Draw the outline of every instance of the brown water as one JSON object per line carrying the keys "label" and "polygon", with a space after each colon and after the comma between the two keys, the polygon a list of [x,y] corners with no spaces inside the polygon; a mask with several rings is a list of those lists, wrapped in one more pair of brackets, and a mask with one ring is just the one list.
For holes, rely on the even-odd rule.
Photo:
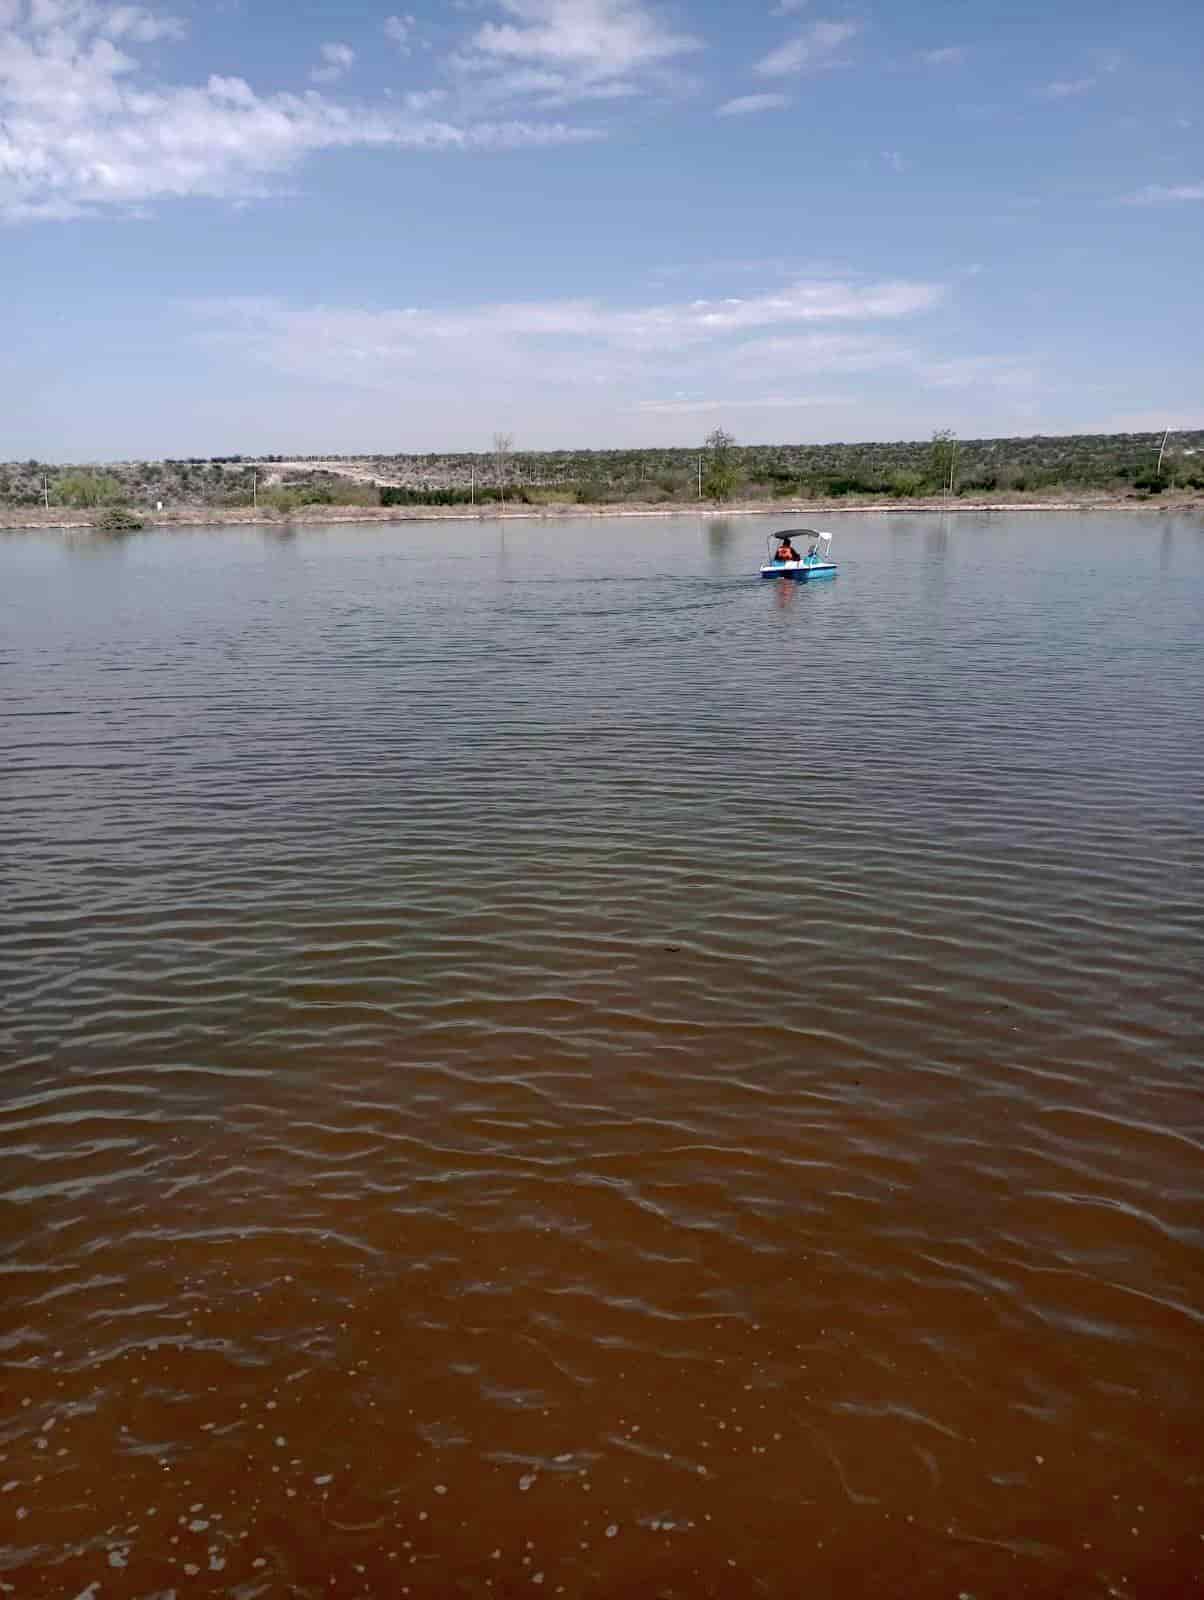
{"label": "brown water", "polygon": [[[0,1592],[24,1597],[351,1596],[1189,1596],[1204,1592],[1204,525],[1186,519],[841,519],[835,584],[788,589],[751,578],[774,523],[602,523],[151,535],[108,543],[23,535],[0,544],[3,907],[0,911]],[[481,546],[471,566],[448,552],[458,537]]]}

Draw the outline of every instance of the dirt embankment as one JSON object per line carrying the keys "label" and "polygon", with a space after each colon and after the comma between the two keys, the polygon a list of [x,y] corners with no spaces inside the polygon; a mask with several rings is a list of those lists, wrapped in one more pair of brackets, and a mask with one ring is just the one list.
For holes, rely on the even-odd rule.
{"label": "dirt embankment", "polygon": [[[933,513],[1142,511],[1146,512],[1204,511],[1204,493],[1189,492],[1150,497],[1097,495],[1035,496],[1014,495],[978,500],[927,498],[884,501],[872,498],[845,497],[840,500],[739,502],[719,505],[685,504],[557,504],[530,506],[517,503],[502,510],[494,503],[476,510],[462,506],[373,507],[313,505],[285,513],[260,508],[184,509],[140,514],[147,528],[176,528],[355,524],[449,521],[549,520],[575,518],[677,517],[695,515],[708,519],[768,515],[784,520],[804,517],[821,523],[848,513],[900,514]],[[0,507],[0,530],[91,530],[100,514],[54,508]]]}

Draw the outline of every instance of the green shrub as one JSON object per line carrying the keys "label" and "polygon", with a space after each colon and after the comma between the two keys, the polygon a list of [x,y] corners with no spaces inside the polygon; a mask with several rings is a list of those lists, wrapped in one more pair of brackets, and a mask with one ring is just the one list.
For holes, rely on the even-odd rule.
{"label": "green shrub", "polygon": [[[456,506],[487,503],[498,500],[499,492],[496,487],[478,487],[475,492],[475,503],[472,489],[450,488],[412,488],[396,486],[385,486],[379,490],[379,504],[386,507],[403,506]],[[507,499],[517,498],[520,491],[512,490],[507,493]]]}
{"label": "green shrub", "polygon": [[126,507],[112,506],[102,512],[93,522],[93,526],[96,531],[113,534],[140,531],[144,528],[143,520]]}
{"label": "green shrub", "polygon": [[79,508],[93,508],[114,502],[121,495],[121,485],[111,476],[88,472],[78,472],[61,479],[56,484],[57,496],[64,504]]}
{"label": "green shrub", "polygon": [[967,494],[990,493],[998,487],[998,475],[990,470],[971,474],[959,480],[957,486],[957,494],[963,496]]}
{"label": "green shrub", "polygon": [[889,485],[889,489],[892,494],[902,497],[915,497],[922,492],[924,485],[924,478],[922,473],[918,471],[899,470],[892,474]]}

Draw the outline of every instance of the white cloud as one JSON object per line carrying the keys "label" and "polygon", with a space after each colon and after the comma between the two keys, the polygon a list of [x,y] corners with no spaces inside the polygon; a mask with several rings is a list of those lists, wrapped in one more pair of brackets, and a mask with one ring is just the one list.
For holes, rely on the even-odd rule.
{"label": "white cloud", "polygon": [[[640,92],[637,83],[619,77],[589,81],[576,74],[521,66],[501,71],[487,70],[485,77],[476,77],[464,97],[482,107],[517,102],[543,110],[557,109],[584,102],[602,102],[630,98]],[[474,66],[461,60],[456,63],[462,72],[475,72]]]}
{"label": "white cloud", "polygon": [[939,306],[943,292],[938,285],[894,280],[871,283],[834,278],[798,281],[783,293],[622,306],[591,299],[497,303],[455,308],[404,306],[384,311],[332,306],[293,307],[276,300],[218,300],[193,307],[203,341],[230,364],[229,386],[244,393],[270,381],[286,396],[299,388],[339,395],[338,417],[359,416],[370,438],[382,412],[412,417],[411,434],[432,441],[489,433],[490,419],[505,415],[524,436],[555,442],[624,436],[626,421],[642,418],[650,437],[699,415],[731,413],[746,418],[748,428],[775,432],[774,419],[807,408],[811,428],[847,427],[835,418],[855,414],[859,428],[874,428],[886,395],[895,427],[921,434],[938,423],[953,398],[964,414],[1021,415],[1041,391],[1037,363],[1016,354],[947,354],[940,318],[918,316]]}
{"label": "white cloud", "polygon": [[892,341],[870,334],[831,330],[900,320],[935,307],[943,294],[939,285],[898,280],[867,283],[828,279],[798,281],[779,293],[621,307],[589,299],[506,303],[447,309],[414,306],[382,311],[331,307],[293,308],[274,300],[221,300],[196,307],[217,340],[290,377],[391,393],[418,385],[446,394],[467,389],[578,396],[583,386],[594,385],[630,405],[656,391],[696,380],[696,392],[713,393],[715,379],[789,396],[815,373],[864,371],[900,359]]}
{"label": "white cloud", "polygon": [[834,331],[823,330],[774,334],[746,344],[728,355],[724,367],[730,377],[758,383],[783,381],[790,372],[824,376],[860,374],[905,365],[911,357],[910,349],[893,333]]}
{"label": "white cloud", "polygon": [[423,116],[448,99],[447,91],[438,88],[428,90],[407,92],[403,99],[407,111]]}
{"label": "white cloud", "polygon": [[620,328],[633,318],[632,326],[645,328],[666,327],[674,339],[724,332],[742,332],[788,324],[837,321],[894,319],[932,308],[942,296],[940,287],[928,283],[891,280],[862,286],[839,280],[801,280],[778,292],[752,297],[729,297],[719,300],[695,300],[686,305],[653,308],[639,312],[618,314]]}
{"label": "white cloud", "polygon": [[[119,4],[110,8],[102,23],[102,31],[112,39],[124,39],[133,44],[150,44],[164,39],[173,40],[184,37],[186,30],[182,20],[169,16],[157,16],[141,6]],[[67,9],[79,13],[90,8],[81,6]],[[14,6],[14,16],[19,14],[19,8]]]}
{"label": "white cloud", "polygon": [[484,53],[509,59],[532,60],[578,67],[597,77],[625,73],[698,47],[696,40],[668,32],[640,0],[501,0],[504,11],[516,19],[518,23],[487,23],[475,34],[474,45]]}
{"label": "white cloud", "polygon": [[723,369],[729,381],[763,384],[785,383],[791,375],[806,374],[808,378],[852,377],[873,373],[928,390],[969,389],[999,393],[1029,393],[1037,384],[1036,364],[1029,358],[1012,355],[969,355],[953,358],[917,347],[894,332],[874,331],[812,331],[779,334],[747,342],[724,356]]}
{"label": "white cloud", "polygon": [[710,399],[658,401],[642,401],[636,408],[640,413],[665,416],[680,416],[704,413],[743,410],[792,410],[823,405],[830,405],[843,403],[831,395],[800,397],[769,395],[726,400]]}
{"label": "white cloud", "polygon": [[1071,80],[1055,80],[1046,84],[1041,91],[1043,97],[1055,100],[1074,97],[1087,92],[1098,82],[1094,76]]}
{"label": "white cloud", "polygon": [[321,46],[321,54],[324,64],[311,72],[311,80],[318,83],[327,83],[336,81],[348,71],[356,59],[354,50],[348,45],[341,43],[326,43]]}
{"label": "white cloud", "polygon": [[149,79],[130,48],[179,37],[180,23],[138,7],[90,0],[15,0],[7,0],[9,22],[0,24],[0,221],[67,219],[116,209],[133,215],[150,202],[171,196],[245,200],[261,197],[313,152],[350,147],[389,147],[412,151],[479,150],[558,144],[594,137],[593,131],[540,120],[434,121],[420,107],[366,106],[339,102],[317,92],[258,94],[243,78],[212,76],[202,84],[162,84]]}
{"label": "white cloud", "polygon": [[816,21],[758,62],[755,71],[764,76],[782,76],[828,68],[843,64],[840,49],[860,32],[860,24],[856,22]]}
{"label": "white cloud", "polygon": [[665,71],[672,60],[702,47],[696,38],[671,31],[643,0],[496,0],[510,21],[484,23],[473,35],[469,48],[453,63],[498,100],[536,95],[546,105],[625,97],[637,92],[636,78]]}
{"label": "white cloud", "polygon": [[936,66],[955,65],[960,63],[964,60],[965,52],[963,48],[958,46],[947,46],[925,51],[919,53],[919,58],[925,65]]}
{"label": "white cloud", "polygon": [[789,97],[778,93],[762,93],[739,97],[726,102],[717,109],[717,116],[742,116],[785,107],[790,104]]}
{"label": "white cloud", "polygon": [[417,21],[413,15],[408,14],[404,16],[392,15],[386,18],[383,27],[384,33],[403,54],[409,54],[411,47],[410,38]]}
{"label": "white cloud", "polygon": [[1125,203],[1135,205],[1170,205],[1204,201],[1204,182],[1178,185],[1148,185],[1131,195],[1125,197]]}
{"label": "white cloud", "polygon": [[994,389],[1028,393],[1036,387],[1038,379],[1034,366],[1021,358],[1009,356],[978,356],[969,357],[930,359],[916,358],[911,364],[918,378],[927,385],[936,388],[962,388],[988,386]]}

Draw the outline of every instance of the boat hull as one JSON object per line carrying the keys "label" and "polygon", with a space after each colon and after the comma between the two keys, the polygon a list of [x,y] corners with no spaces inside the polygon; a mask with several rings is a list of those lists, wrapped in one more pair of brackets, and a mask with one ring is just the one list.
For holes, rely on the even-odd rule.
{"label": "boat hull", "polygon": [[785,579],[803,582],[835,577],[838,569],[836,564],[828,562],[796,563],[784,562],[780,563],[772,562],[761,567],[760,574],[762,578],[773,579]]}

